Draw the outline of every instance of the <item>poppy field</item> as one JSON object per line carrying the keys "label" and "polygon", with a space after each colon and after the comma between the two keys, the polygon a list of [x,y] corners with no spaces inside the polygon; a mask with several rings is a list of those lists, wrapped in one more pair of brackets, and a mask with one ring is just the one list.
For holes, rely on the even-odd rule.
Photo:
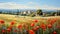
{"label": "poppy field", "polygon": [[38,17],[40,18],[33,17],[29,18],[25,17],[27,18],[23,17],[17,17],[19,18],[11,16],[6,16],[0,15],[0,34],[60,34],[60,18],[56,17],[52,18],[54,17],[48,18],[44,18]]}

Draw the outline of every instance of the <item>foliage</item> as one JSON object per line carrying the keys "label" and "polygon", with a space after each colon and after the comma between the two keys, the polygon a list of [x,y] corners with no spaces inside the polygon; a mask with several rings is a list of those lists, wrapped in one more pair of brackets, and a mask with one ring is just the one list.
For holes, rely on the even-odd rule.
{"label": "foliage", "polygon": [[40,9],[35,12],[39,15],[42,15],[42,10]]}
{"label": "foliage", "polygon": [[57,12],[53,12],[52,11],[51,16],[55,16],[56,13],[57,15]]}
{"label": "foliage", "polygon": [[35,13],[30,14],[31,17],[34,17],[35,15]]}

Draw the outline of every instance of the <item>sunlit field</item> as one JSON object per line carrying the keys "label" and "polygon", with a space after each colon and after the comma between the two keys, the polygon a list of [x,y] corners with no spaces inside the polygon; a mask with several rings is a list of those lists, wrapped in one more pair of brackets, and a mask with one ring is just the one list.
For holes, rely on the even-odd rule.
{"label": "sunlit field", "polygon": [[[60,34],[60,16],[56,16],[44,17],[38,16],[34,17],[24,16],[10,15],[6,14],[0,14],[0,33],[2,34]],[[1,33],[1,32],[2,32],[3,33]]]}

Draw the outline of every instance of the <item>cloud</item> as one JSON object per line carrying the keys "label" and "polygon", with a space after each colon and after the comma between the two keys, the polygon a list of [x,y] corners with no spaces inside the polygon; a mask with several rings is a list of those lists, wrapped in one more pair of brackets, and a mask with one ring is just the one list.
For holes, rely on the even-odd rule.
{"label": "cloud", "polygon": [[9,3],[0,3],[0,8],[7,9],[20,9],[18,8],[22,9],[33,8],[25,5],[13,3],[7,2]]}
{"label": "cloud", "polygon": [[[32,6],[28,6],[24,4],[23,6],[23,4],[19,4],[12,2],[7,2],[5,3],[0,3],[0,9],[46,9],[51,10],[52,9],[56,9],[60,10],[60,6],[59,8],[57,7],[45,5],[41,6],[35,4]],[[31,4],[34,2],[29,2]]]}
{"label": "cloud", "polygon": [[[8,2],[6,3],[0,3],[0,8],[3,9],[37,9],[39,7],[33,6],[28,6],[24,4],[23,6],[23,4],[19,4],[12,2]],[[33,3],[31,2],[30,2],[31,4]]]}
{"label": "cloud", "polygon": [[43,9],[52,10],[60,10],[60,7],[48,6],[49,5],[44,5],[39,8]]}
{"label": "cloud", "polygon": [[33,4],[33,2],[28,2],[28,4]]}
{"label": "cloud", "polygon": [[26,4],[35,5],[40,5],[36,2],[29,2]]}

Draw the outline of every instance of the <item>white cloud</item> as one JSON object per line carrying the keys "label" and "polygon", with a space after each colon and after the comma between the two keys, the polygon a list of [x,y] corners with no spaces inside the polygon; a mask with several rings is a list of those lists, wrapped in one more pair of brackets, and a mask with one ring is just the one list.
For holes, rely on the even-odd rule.
{"label": "white cloud", "polygon": [[58,10],[56,9],[60,10],[60,7],[57,7],[45,5],[40,7],[42,9],[54,10]]}
{"label": "white cloud", "polygon": [[33,4],[33,2],[28,2],[28,4]]}
{"label": "white cloud", "polygon": [[[17,4],[13,2],[8,2],[6,3],[0,3],[0,8],[7,9],[49,9],[47,10],[54,9],[59,9],[60,11],[60,6],[59,8],[52,6],[45,5],[41,6],[34,4],[36,5],[30,6],[19,4]],[[30,2],[31,5],[33,2]]]}
{"label": "white cloud", "polygon": [[25,9],[29,8],[33,8],[31,7],[20,4],[13,3],[7,2],[9,3],[0,3],[0,8],[7,9],[20,9],[18,8],[23,9],[25,8]]}

